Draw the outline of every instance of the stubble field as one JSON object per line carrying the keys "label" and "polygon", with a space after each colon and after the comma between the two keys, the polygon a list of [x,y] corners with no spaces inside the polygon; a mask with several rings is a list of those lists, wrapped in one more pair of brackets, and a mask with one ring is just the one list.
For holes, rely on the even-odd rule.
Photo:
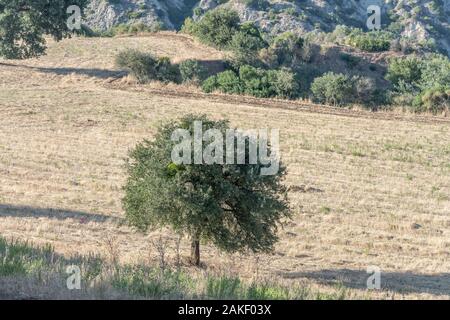
{"label": "stubble field", "polygon": [[[287,164],[289,193],[294,218],[280,231],[280,240],[273,255],[226,255],[207,245],[202,246],[203,269],[184,266],[190,273],[221,272],[240,275],[244,280],[259,276],[291,286],[307,286],[331,291],[339,287],[348,288],[350,297],[385,298],[450,298],[450,119],[363,112],[348,112],[292,103],[201,94],[196,88],[156,84],[140,86],[114,68],[114,55],[121,50],[132,47],[171,57],[176,61],[191,58],[213,61],[223,58],[220,53],[196,43],[190,38],[167,33],[137,37],[103,38],[77,38],[49,44],[48,55],[38,59],[19,61],[0,61],[0,236],[53,245],[57,253],[65,255],[96,253],[109,255],[112,247],[122,263],[156,263],[158,254],[150,243],[161,236],[168,241],[169,263],[173,263],[175,236],[168,230],[156,231],[146,235],[139,234],[121,223],[124,215],[121,202],[125,173],[124,165],[128,150],[144,138],[151,138],[160,123],[190,113],[203,113],[215,119],[227,118],[235,128],[280,128],[282,160]],[[382,272],[382,291],[366,291],[367,266],[378,266]],[[181,241],[182,255],[189,254],[189,240]]]}

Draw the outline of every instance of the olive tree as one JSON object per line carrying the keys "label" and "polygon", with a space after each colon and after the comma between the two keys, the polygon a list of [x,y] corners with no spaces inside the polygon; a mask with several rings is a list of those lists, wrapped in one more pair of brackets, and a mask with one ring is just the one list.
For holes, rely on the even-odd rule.
{"label": "olive tree", "polygon": [[[284,218],[290,217],[286,195],[286,190],[282,183],[286,171],[284,166],[280,163],[278,172],[273,175],[262,175],[260,171],[271,165],[258,160],[255,165],[246,160],[244,164],[219,164],[223,162],[230,163],[230,161],[217,161],[218,163],[195,162],[191,164],[178,164],[172,160],[175,146],[179,145],[179,141],[172,141],[172,135],[178,129],[184,129],[193,138],[195,129],[194,122],[201,121],[202,131],[214,128],[219,130],[225,137],[229,125],[227,121],[212,121],[203,116],[188,115],[177,121],[170,122],[160,127],[153,141],[145,140],[140,143],[131,151],[127,164],[129,176],[125,188],[125,195],[123,202],[127,220],[131,225],[144,232],[152,228],[171,227],[176,233],[189,236],[192,248],[191,259],[195,265],[200,265],[200,241],[209,242],[225,252],[249,251],[256,252],[270,252],[277,241],[277,229]],[[193,139],[183,141],[192,152],[183,156],[193,156],[195,148]],[[227,150],[222,156],[229,153],[230,149],[225,148],[225,142],[216,137],[210,141]],[[237,156],[238,140],[231,151]],[[245,138],[245,147],[250,148],[249,139]],[[271,145],[266,150],[271,153]],[[231,139],[239,139],[237,135]]]}
{"label": "olive tree", "polygon": [[66,23],[73,13],[67,10],[70,6],[77,6],[80,10],[80,15],[89,0],[0,0],[0,56],[9,59],[24,59],[38,56],[43,54],[46,48],[44,36],[49,35],[58,41],[69,36],[72,32]]}

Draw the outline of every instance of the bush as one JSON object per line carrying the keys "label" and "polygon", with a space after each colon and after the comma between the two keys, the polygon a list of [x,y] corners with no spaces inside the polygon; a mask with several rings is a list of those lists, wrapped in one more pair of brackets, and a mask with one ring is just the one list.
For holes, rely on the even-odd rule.
{"label": "bush", "polygon": [[294,73],[287,69],[283,69],[275,71],[268,71],[273,74],[272,80],[272,84],[274,88],[277,97],[282,98],[287,98],[291,99],[296,98],[300,96],[300,87]]}
{"label": "bush", "polygon": [[207,73],[207,71],[197,60],[189,59],[191,60],[186,60],[180,63],[179,66],[181,81],[184,83],[192,83],[197,85],[201,83],[205,78]]}
{"label": "bush", "polygon": [[386,77],[387,80],[391,81],[397,91],[406,91],[401,88],[411,88],[412,91],[417,87],[420,80],[422,76],[422,60],[415,56],[410,56],[405,58],[396,58],[391,60],[389,64],[388,71]]}
{"label": "bush", "polygon": [[206,79],[202,84],[202,90],[207,93],[211,93],[219,89],[219,86],[217,82],[217,76],[215,75]]}
{"label": "bush", "polygon": [[398,58],[390,61],[386,78],[391,81],[394,87],[394,100],[399,104],[412,106],[416,112],[425,111],[435,113],[440,112],[448,108],[448,92],[450,80],[450,60],[444,56],[435,54],[431,54],[423,57],[411,56],[404,58]]}
{"label": "bush", "polygon": [[294,74],[290,71],[286,69],[278,70],[266,70],[248,65],[244,65],[239,68],[239,75],[233,71],[229,70],[209,78],[203,83],[202,87],[205,92],[211,92],[217,90],[227,93],[238,94],[243,93],[262,98],[278,97],[283,98],[294,98],[298,96],[298,91],[299,87]]}
{"label": "bush", "polygon": [[387,32],[379,31],[373,31],[364,33],[361,29],[354,29],[350,34],[346,40],[347,44],[365,51],[371,52],[375,52],[386,51],[390,49],[392,39],[393,39],[391,34]]}
{"label": "bush", "polygon": [[240,20],[239,15],[234,11],[228,9],[220,8],[207,12],[197,23],[190,18],[185,21],[182,31],[195,36],[201,41],[207,44],[220,48],[227,48],[229,45],[235,33],[239,30]]}
{"label": "bush", "polygon": [[422,70],[421,77],[419,85],[422,90],[433,88],[446,86],[450,85],[450,60],[446,56],[433,54],[427,56],[423,61],[422,66],[423,64]]}
{"label": "bush", "polygon": [[258,29],[251,23],[246,23],[240,26],[240,31],[236,32],[233,36],[230,43],[229,48],[233,53],[232,61],[236,67],[247,64],[252,65],[257,65],[259,60],[258,59],[258,51],[267,46],[267,44],[262,37]]}
{"label": "bush", "polygon": [[436,88],[428,89],[424,91],[418,96],[414,102],[414,106],[416,107],[416,111],[425,111],[430,112],[435,114],[450,109],[450,87],[438,87]]}
{"label": "bush", "polygon": [[280,35],[274,39],[270,46],[269,51],[272,51],[272,54],[275,55],[276,59],[278,65],[291,66],[297,65],[299,63],[303,61],[303,55],[304,39],[297,35],[291,32],[287,32]]}
{"label": "bush", "polygon": [[352,100],[353,92],[353,87],[351,79],[347,75],[341,74],[336,74],[332,72],[329,72],[324,75],[320,77],[316,78],[312,84],[311,89],[315,102],[322,103],[331,104],[336,106],[340,106],[348,104]]}
{"label": "bush", "polygon": [[128,71],[136,78],[139,83],[146,83],[152,80],[167,82],[177,82],[179,77],[179,71],[177,67],[171,64],[170,59],[166,57],[157,58],[150,54],[141,52],[133,49],[127,49],[118,54],[115,62],[117,67],[122,68]]}

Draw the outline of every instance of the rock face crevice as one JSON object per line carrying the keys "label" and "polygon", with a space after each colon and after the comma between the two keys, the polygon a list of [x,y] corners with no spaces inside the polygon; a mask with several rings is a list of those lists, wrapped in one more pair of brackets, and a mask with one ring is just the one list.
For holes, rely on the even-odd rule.
{"label": "rock face crevice", "polygon": [[331,31],[338,25],[345,25],[355,27],[365,28],[367,17],[367,9],[371,4],[380,6],[382,13],[382,23],[384,28],[394,25],[401,32],[403,36],[416,42],[424,42],[434,39],[438,48],[446,50],[450,53],[450,0],[344,0],[298,0],[294,1],[272,0],[267,0],[268,6],[260,7],[248,6],[241,0],[231,0],[227,1],[219,0],[92,0],[85,13],[85,24],[93,29],[103,31],[108,29],[115,25],[141,23],[151,27],[175,30],[180,28],[185,18],[190,17],[196,19],[206,12],[221,6],[233,8],[237,11],[243,21],[253,21],[265,31],[271,34],[277,34],[287,31],[302,33],[309,32],[314,30]]}

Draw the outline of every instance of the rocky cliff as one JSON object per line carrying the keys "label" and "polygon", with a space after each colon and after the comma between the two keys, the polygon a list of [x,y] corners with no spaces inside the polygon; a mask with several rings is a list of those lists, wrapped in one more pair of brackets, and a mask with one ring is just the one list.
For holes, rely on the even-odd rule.
{"label": "rocky cliff", "polygon": [[85,16],[85,23],[93,29],[104,30],[118,24],[144,23],[148,26],[174,30],[179,28],[187,17],[200,18],[202,14],[219,6],[234,8],[240,14],[242,21],[254,21],[268,33],[275,34],[287,31],[292,31],[302,33],[318,30],[327,32],[331,31],[338,25],[343,25],[366,28],[367,15],[367,9],[371,4],[380,6],[382,13],[382,28],[398,31],[402,36],[415,42],[435,42],[436,46],[446,50],[450,53],[450,0],[315,0],[292,0],[288,1],[274,0],[138,0],[92,0]]}

